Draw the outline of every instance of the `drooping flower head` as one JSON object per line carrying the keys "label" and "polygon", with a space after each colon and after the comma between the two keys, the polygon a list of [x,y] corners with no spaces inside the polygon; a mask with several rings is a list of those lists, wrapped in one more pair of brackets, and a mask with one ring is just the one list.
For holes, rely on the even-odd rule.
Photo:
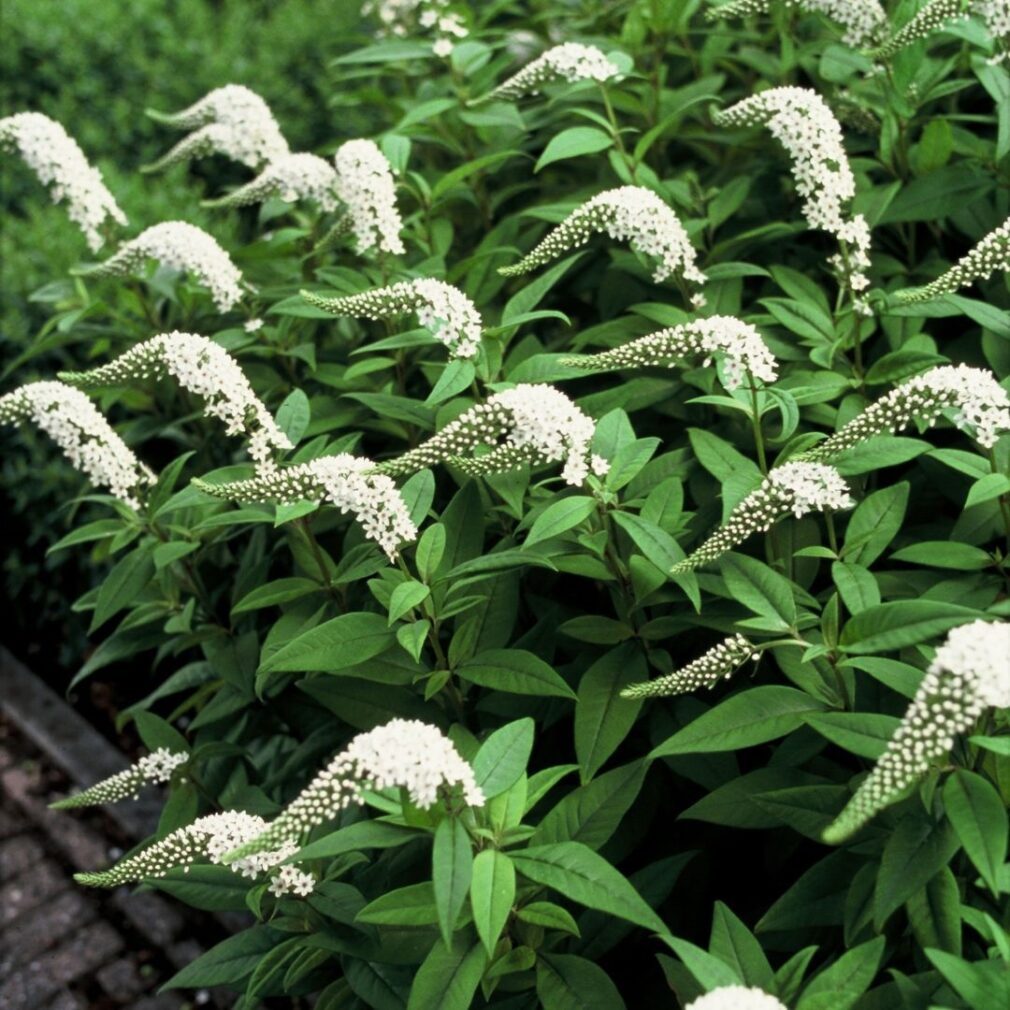
{"label": "drooping flower head", "polygon": [[740,665],[755,656],[754,646],[742,635],[736,634],[719,643],[682,669],[650,681],[630,685],[621,691],[621,697],[634,699],[682,694],[704,687],[710,688],[721,680],[729,678]]}
{"label": "drooping flower head", "polygon": [[182,161],[218,152],[255,170],[289,153],[289,148],[268,105],[259,95],[244,86],[231,84],[215,89],[189,107],[176,114],[166,114],[149,111],[149,115],[166,125],[193,131],[153,165],[146,166],[144,171],[156,171]]}
{"label": "drooping flower head", "polygon": [[803,199],[803,213],[811,227],[832,234],[841,243],[841,253],[830,262],[854,292],[862,290],[870,283],[864,272],[869,266],[870,230],[863,215],[848,215],[844,207],[855,195],[855,181],[844,146],[841,128],[830,108],[815,91],[805,88],[785,86],[770,89],[747,98],[727,109],[713,111],[713,120],[717,125],[730,127],[764,125],[786,150],[792,162],[792,172],[797,191]]}
{"label": "drooping flower head", "polygon": [[778,374],[776,361],[754,326],[729,316],[712,316],[658,331],[615,348],[592,355],[562,359],[561,365],[590,370],[614,370],[642,366],[664,366],[673,368],[685,360],[694,361],[700,358],[703,365],[709,365],[713,356],[724,363],[726,389],[732,390],[743,384],[748,374],[767,382],[773,382]]}
{"label": "drooping flower head", "polygon": [[355,139],[342,144],[335,154],[336,192],[341,201],[346,205],[349,222],[354,234],[359,254],[373,249],[394,254],[403,254],[404,247],[399,235],[403,225],[396,203],[395,186],[390,164],[374,142],[366,139]]}
{"label": "drooping flower head", "polygon": [[[596,425],[566,395],[548,385],[521,384],[511,389],[497,393],[466,411],[427,441],[402,455],[378,465],[379,471],[391,474],[407,474],[440,462],[447,462],[474,476],[511,470],[524,465],[564,461],[562,476],[568,484],[581,485],[591,470],[597,474],[607,473],[608,462],[592,454],[590,447]],[[471,455],[478,446],[489,446],[491,451],[481,456]]]}
{"label": "drooping flower head", "polygon": [[887,15],[879,0],[730,0],[730,2],[708,9],[705,16],[711,21],[724,18],[742,18],[765,13],[779,5],[796,8],[809,13],[821,14],[844,27],[843,41],[850,46],[862,47],[880,39],[887,27]]}
{"label": "drooping flower head", "polygon": [[932,426],[946,410],[958,428],[975,437],[980,444],[988,448],[994,445],[1002,432],[1010,430],[1010,398],[991,372],[961,364],[957,366],[939,366],[907,381],[867,408],[834,434],[803,455],[805,459],[828,460],[877,435],[899,431],[915,421]]}
{"label": "drooping flower head", "polygon": [[823,833],[824,840],[830,843],[843,841],[896,799],[928,770],[933,762],[947,755],[959,734],[971,728],[979,716],[989,707],[1010,708],[1010,623],[979,620],[951,630],[943,645],[939,647],[906,713],[879,760],[842,812]]}
{"label": "drooping flower head", "polygon": [[243,858],[263,849],[274,849],[283,844],[295,841],[316,826],[332,819],[352,803],[360,803],[362,790],[404,789],[415,806],[426,809],[436,803],[440,789],[458,787],[469,806],[482,806],[486,798],[475,781],[472,768],[459,754],[452,742],[436,727],[414,720],[393,719],[388,723],[354,737],[346,749],[336,756],[256,839],[238,846],[232,857]]}
{"label": "drooping flower head", "polygon": [[927,38],[951,20],[963,15],[963,0],[929,0],[905,25],[892,35],[879,47],[872,51],[871,55],[878,59],[887,59],[908,46],[921,39]]}
{"label": "drooping flower head", "polygon": [[29,419],[58,444],[72,465],[86,475],[93,484],[107,488],[117,498],[134,508],[140,508],[137,494],[140,488],[154,481],[154,475],[134,454],[84,393],[61,382],[43,381],[25,385],[0,397],[0,423],[13,425]]}
{"label": "drooping flower head", "polygon": [[137,798],[141,787],[146,784],[156,784],[168,782],[176,768],[185,762],[189,756],[186,752],[173,752],[163,746],[145,756],[130,767],[82,791],[49,805],[55,809],[67,809],[114,803],[126,797]]}
{"label": "drooping flower head", "polygon": [[415,313],[421,325],[430,330],[433,336],[448,348],[453,358],[472,358],[477,352],[482,334],[482,318],[474,303],[459,289],[443,281],[431,278],[420,278],[369,291],[330,299],[302,290],[301,295],[313,305],[333,314],[363,317],[374,320],[385,319],[404,313]]}
{"label": "drooping flower head", "polygon": [[226,312],[242,299],[241,274],[227,253],[214,238],[201,229],[186,222],[170,221],[154,225],[120,247],[111,258],[100,264],[80,271],[83,276],[124,276],[136,273],[150,258],[170,269],[191,274],[210,290],[214,302],[219,311]]}
{"label": "drooping flower head", "polygon": [[552,47],[478,101],[497,99],[515,99],[532,94],[538,94],[544,85],[562,81],[570,83],[588,80],[602,83],[618,75],[622,71],[598,47],[570,42]]}
{"label": "drooping flower head", "polygon": [[692,1001],[684,1010],[789,1010],[786,1006],[775,997],[756,987],[748,987],[741,985],[729,985],[716,988]]}
{"label": "drooping flower head", "polygon": [[216,485],[194,481],[200,489],[216,496],[244,503],[269,501],[288,504],[306,500],[324,500],[344,513],[350,512],[361,524],[367,537],[376,542],[392,561],[401,543],[416,540],[417,529],[410,516],[409,510],[397,487],[389,477],[375,472],[375,463],[345,453],[314,460],[261,475],[256,478]]}
{"label": "drooping flower head", "polygon": [[593,234],[604,233],[616,241],[627,242],[639,253],[658,259],[653,279],[658,283],[675,273],[693,283],[704,284],[707,278],[696,265],[696,253],[682,224],[672,209],[654,191],[638,186],[623,186],[600,193],[575,210],[528,254],[513,266],[500,268],[499,272],[506,276],[515,276],[530,272],[571,250],[585,245]]}
{"label": "drooping flower head", "polygon": [[205,414],[224,422],[229,435],[244,433],[249,437],[249,454],[262,468],[271,469],[271,450],[292,448],[292,444],[256,395],[241,369],[228,352],[205,336],[174,331],[142,342],[107,364],[87,372],[60,374],[65,381],[80,388],[91,389],[128,384],[136,380],[174,378],[182,388],[204,399]]}
{"label": "drooping flower head", "polygon": [[805,462],[790,462],[771,470],[761,485],[734,508],[726,522],[688,557],[673,566],[670,574],[682,574],[712,561],[746,540],[752,533],[767,531],[775,521],[790,512],[798,518],[812,511],[849,509],[854,505],[847,485],[836,469],[819,463]]}
{"label": "drooping flower head", "polygon": [[277,197],[289,203],[307,200],[315,202],[323,211],[332,211],[336,205],[335,181],[336,177],[333,167],[324,159],[311,153],[288,153],[270,162],[257,177],[223,197],[213,200],[204,201],[204,206],[235,207],[259,203]]}
{"label": "drooping flower head", "polygon": [[91,250],[96,251],[104,244],[100,229],[109,220],[125,226],[127,218],[104,183],[101,173],[90,164],[77,143],[60,124],[40,113],[22,112],[0,119],[0,152],[17,152],[43,185],[49,188],[53,203],[65,203],[69,217],[82,231]]}
{"label": "drooping flower head", "polygon": [[468,33],[464,22],[460,15],[453,10],[453,0],[365,0],[362,9],[363,16],[375,16],[380,23],[382,34],[403,38],[415,34],[419,27],[431,35],[434,43],[433,50],[436,56],[448,57],[454,48],[452,40],[465,37]]}
{"label": "drooping flower head", "polygon": [[1010,272],[1010,217],[986,236],[952,268],[924,287],[897,291],[895,297],[900,303],[907,304],[928,301],[954,292],[979,280],[985,280],[998,271]]}

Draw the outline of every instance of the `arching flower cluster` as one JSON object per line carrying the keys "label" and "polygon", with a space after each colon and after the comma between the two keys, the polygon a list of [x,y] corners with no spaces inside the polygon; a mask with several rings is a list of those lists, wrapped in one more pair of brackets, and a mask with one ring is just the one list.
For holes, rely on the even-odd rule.
{"label": "arching flower cluster", "polygon": [[799,9],[806,12],[820,14],[844,27],[843,41],[850,46],[863,47],[879,40],[888,27],[887,16],[879,0],[730,0],[730,2],[717,7],[709,8],[706,15],[709,20],[728,18],[740,18],[766,13],[777,4]]}
{"label": "arching flower cluster", "polygon": [[777,519],[790,512],[798,518],[812,511],[849,509],[854,505],[848,487],[838,471],[829,466],[812,462],[791,462],[771,470],[761,485],[734,508],[726,522],[693,553],[673,566],[670,574],[681,574],[713,561],[745,540],[755,532],[766,532]]}
{"label": "arching flower cluster", "polygon": [[780,1000],[757,987],[749,987],[735,984],[716,988],[699,997],[686,1006],[686,1010],[789,1010]]}
{"label": "arching flower cluster", "polygon": [[325,159],[310,153],[287,153],[269,163],[258,176],[225,196],[214,200],[203,201],[208,206],[235,207],[264,202],[270,198],[277,197],[291,204],[305,199],[315,202],[323,211],[332,211],[336,206],[336,195],[335,191],[336,175],[332,166]]}
{"label": "arching flower cluster", "polygon": [[375,16],[379,21],[384,33],[396,37],[404,37],[411,33],[415,25],[429,32],[433,38],[433,50],[436,56],[448,57],[454,48],[453,39],[465,38],[468,33],[466,26],[460,15],[453,10],[452,0],[366,0],[361,9],[364,16]]}
{"label": "arching flower cluster", "polygon": [[107,488],[117,498],[134,508],[139,508],[138,490],[154,481],[154,476],[148,467],[141,463],[86,395],[77,389],[58,381],[41,381],[24,385],[0,398],[0,424],[16,424],[28,419],[53,439],[73,466],[85,474],[94,485]]}
{"label": "arching flower cluster", "polygon": [[[449,462],[473,476],[515,469],[523,465],[564,461],[562,477],[569,484],[578,485],[584,482],[590,471],[599,475],[607,473],[608,461],[591,453],[590,445],[595,431],[595,423],[564,394],[548,385],[521,384],[511,389],[494,394],[483,403],[473,406],[431,438],[407,453],[378,465],[377,470],[392,474],[406,474],[440,462]],[[484,456],[471,455],[478,446],[488,446],[492,449]]]}
{"label": "arching flower cluster", "polygon": [[187,752],[173,752],[163,746],[145,756],[130,767],[78,793],[50,805],[55,809],[67,809],[113,803],[127,797],[138,798],[141,786],[168,782],[176,768],[188,759]]}
{"label": "arching flower cluster", "polygon": [[828,460],[877,435],[896,432],[915,421],[932,426],[945,411],[952,411],[952,419],[957,427],[975,437],[980,444],[988,448],[994,445],[1002,432],[1010,430],[1010,397],[990,372],[961,364],[957,366],[940,366],[907,381],[870,406],[838,431],[806,453],[802,458],[812,460]]}
{"label": "arching flower cluster", "polygon": [[231,857],[241,859],[265,849],[269,851],[298,839],[314,827],[334,818],[352,803],[360,803],[362,790],[404,789],[415,807],[428,808],[435,804],[442,789],[459,788],[464,802],[471,806],[482,806],[486,798],[474,779],[473,770],[459,754],[452,742],[436,727],[414,720],[393,719],[388,723],[354,737],[346,749],[336,756],[288,806],[254,839],[237,846]]}
{"label": "arching flower cluster", "polygon": [[480,343],[482,328],[482,319],[473,302],[459,289],[443,281],[430,278],[420,278],[371,291],[329,299],[303,291],[302,296],[313,305],[336,315],[358,316],[376,320],[410,312],[415,313],[421,325],[430,330],[435,338],[448,348],[453,358],[471,358],[476,354]]}
{"label": "arching flower cluster", "polygon": [[396,203],[395,184],[389,163],[377,145],[371,140],[357,139],[342,144],[335,154],[334,161],[336,173],[335,185],[337,196],[345,204],[359,254],[373,249],[397,255],[405,253],[400,235],[403,225]]}
{"label": "arching flower cluster", "polygon": [[252,169],[257,169],[289,153],[289,148],[269,107],[261,97],[247,87],[231,84],[213,90],[194,104],[176,114],[149,113],[153,118],[169,126],[193,131],[154,164],[146,167],[145,171],[156,171],[193,158],[219,153]]}
{"label": "arching flower cluster", "polygon": [[956,291],[977,281],[987,279],[998,271],[1010,272],[1010,217],[987,235],[953,267],[925,287],[897,291],[895,297],[900,302],[906,304],[928,301]]}
{"label": "arching flower cluster", "polygon": [[[616,241],[627,241],[638,253],[659,259],[653,278],[657,283],[676,273],[692,283],[703,284],[707,279],[696,263],[696,253],[682,224],[672,209],[653,191],[639,186],[625,186],[601,192],[575,210],[528,254],[516,264],[498,269],[504,276],[518,276],[544,265],[568,251],[585,245],[593,234],[604,233]],[[696,306],[704,303],[702,298],[695,298]]]}
{"label": "arching flower cluster", "polygon": [[1010,708],[1010,623],[979,620],[953,629],[937,651],[909,707],[884,752],[842,812],[823,833],[824,840],[830,843],[841,842],[855,832],[929,770],[932,763],[948,754],[958,734],[970,729],[986,708]]}
{"label": "arching flower cluster", "polygon": [[0,152],[17,151],[26,164],[49,190],[53,204],[65,203],[69,217],[82,231],[91,250],[98,250],[103,243],[101,228],[109,220],[125,226],[127,218],[104,183],[101,173],[90,164],[77,143],[60,124],[40,113],[24,112],[0,119]]}
{"label": "arching flower cluster", "polygon": [[570,42],[553,47],[545,52],[485,96],[480,101],[496,99],[515,99],[532,94],[538,94],[544,85],[561,81],[572,83],[585,80],[590,80],[602,83],[618,75],[621,71],[601,50],[594,46]]}
{"label": "arching flower cluster", "polygon": [[417,530],[405,501],[390,477],[375,472],[375,465],[370,460],[345,454],[324,457],[249,479],[217,485],[195,480],[195,486],[213,495],[244,503],[270,501],[287,504],[308,500],[324,500],[344,513],[353,513],[368,537],[378,544],[391,560],[395,560],[399,544],[416,540]]}
{"label": "arching flower cluster", "polygon": [[170,269],[189,272],[210,290],[214,303],[219,311],[227,312],[242,299],[241,274],[228,255],[215,239],[201,229],[186,222],[170,221],[154,225],[120,247],[109,260],[80,272],[88,276],[125,276],[134,273],[150,258]]}
{"label": "arching flower cluster", "polygon": [[684,360],[702,359],[704,367],[710,365],[713,357],[723,361],[726,389],[733,390],[743,384],[748,374],[767,382],[773,382],[778,374],[776,361],[754,326],[730,316],[712,316],[652,333],[615,348],[592,355],[562,359],[560,365],[595,370],[612,370],[643,366],[664,366],[672,368]]}
{"label": "arching flower cluster", "polygon": [[713,120],[720,126],[765,125],[790,156],[797,191],[803,199],[803,211],[810,227],[833,234],[841,245],[841,253],[830,261],[852,292],[862,291],[870,284],[865,272],[869,268],[870,230],[863,215],[849,216],[843,207],[855,196],[855,180],[846,154],[840,125],[823,99],[811,89],[787,86],[770,89],[748,98],[727,109],[714,111]]}
{"label": "arching flower cluster", "polygon": [[756,658],[755,647],[742,635],[736,634],[717,644],[691,663],[679,670],[653,680],[630,685],[621,691],[621,697],[631,699],[677,695],[705,687],[710,688],[723,679],[729,678],[740,665],[749,659]]}
{"label": "arching flower cluster", "polygon": [[61,373],[61,378],[78,388],[89,389],[128,384],[135,380],[158,379],[170,376],[184,389],[204,399],[205,413],[224,422],[229,435],[244,433],[249,437],[249,455],[263,468],[272,469],[271,450],[292,448],[291,442],[279,428],[263,403],[259,400],[238,364],[223,348],[203,336],[175,331],[157,336],[139,344],[107,364],[84,373]]}
{"label": "arching flower cluster", "polygon": [[906,24],[872,52],[872,56],[879,59],[887,59],[918,40],[926,38],[955,18],[961,17],[964,12],[963,0],[929,0]]}

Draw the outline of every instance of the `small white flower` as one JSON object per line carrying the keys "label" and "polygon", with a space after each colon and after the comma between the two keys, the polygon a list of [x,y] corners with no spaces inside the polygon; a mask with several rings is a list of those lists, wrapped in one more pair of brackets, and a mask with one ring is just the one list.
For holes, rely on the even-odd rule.
{"label": "small white flower", "polygon": [[401,254],[405,251],[400,235],[403,225],[396,203],[395,185],[389,163],[376,144],[369,140],[360,139],[346,142],[337,151],[334,158],[336,173],[336,193],[346,206],[359,253],[364,253],[374,248],[386,253]]}
{"label": "small white flower", "polygon": [[754,646],[742,635],[736,634],[719,643],[681,669],[650,681],[633,684],[621,690],[621,697],[633,699],[674,695],[685,693],[704,687],[712,687],[721,680],[726,679],[744,662],[756,656]]}
{"label": "small white flower", "polygon": [[1010,0],[973,0],[971,11],[982,19],[989,33],[995,41],[1001,45],[1005,52],[1010,43]]}
{"label": "small white flower", "polygon": [[777,998],[756,987],[747,987],[740,985],[730,985],[717,988],[699,997],[686,1006],[686,1010],[789,1010]]}
{"label": "small white flower", "polygon": [[113,803],[126,797],[137,797],[140,788],[145,784],[154,784],[168,782],[174,770],[189,758],[186,752],[173,752],[163,747],[153,751],[125,770],[63,800],[50,804],[55,809],[66,809]]}
{"label": "small white flower", "polygon": [[246,321],[243,328],[246,332],[251,334],[259,331],[265,325],[263,320],[260,318],[254,318]]}
{"label": "small white flower", "polygon": [[545,84],[561,81],[572,83],[584,80],[590,80],[602,83],[618,75],[621,71],[601,50],[594,46],[577,43],[565,43],[549,49],[480,100],[501,99],[515,99],[530,94],[538,94]]}
{"label": "small white flower", "polygon": [[414,34],[414,29],[419,28],[432,36],[435,56],[446,57],[452,54],[453,39],[467,37],[467,29],[460,16],[451,10],[452,0],[366,0],[362,6],[362,15],[376,17],[381,24],[381,34],[401,38]]}
{"label": "small white flower", "polygon": [[309,874],[291,865],[281,866],[277,873],[272,879],[269,889],[271,893],[278,897],[290,894],[294,894],[300,897],[306,897],[313,892],[315,885],[315,879]]}
{"label": "small white flower", "polygon": [[282,156],[268,164],[257,177],[223,197],[213,200],[203,201],[206,206],[235,207],[261,203],[271,198],[277,197],[289,203],[296,203],[302,200],[311,200],[326,212],[336,208],[336,195],[335,191],[336,175],[333,168],[325,159],[311,153],[290,153]]}

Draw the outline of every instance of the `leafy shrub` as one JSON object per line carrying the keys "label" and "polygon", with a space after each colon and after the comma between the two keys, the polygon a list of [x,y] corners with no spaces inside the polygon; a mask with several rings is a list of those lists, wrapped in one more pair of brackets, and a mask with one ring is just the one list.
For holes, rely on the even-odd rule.
{"label": "leafy shrub", "polygon": [[[56,350],[60,381],[23,385],[0,399],[0,421],[35,420],[99,486],[54,551],[85,553],[103,579],[76,603],[99,642],[72,680],[114,675],[135,702],[122,713],[152,752],[129,772],[63,804],[115,801],[154,781],[171,784],[156,840],[81,881],[98,886],[143,880],[198,908],[250,911],[256,921],[179,973],[173,986],[234,985],[247,1005],[317,995],[317,1007],[564,1008],[692,1004],[695,1010],[993,1008],[1010,999],[1010,749],[1007,572],[1010,527],[1009,80],[1000,4],[896,3],[732,2],[720,13],[697,1],[456,5],[432,1],[406,27],[356,39],[329,63],[304,25],[312,93],[335,95],[344,116],[323,135],[297,124],[298,99],[254,74],[246,80],[270,100],[293,152],[243,169],[207,155],[271,124],[249,95],[217,94],[177,121],[190,135],[166,220],[188,219],[200,193],[220,198],[197,219],[218,240],[138,215],[95,264],[42,290],[51,314],[18,367]],[[113,157],[117,139],[82,114],[63,118],[89,149]],[[204,93],[177,77],[159,107],[188,106]],[[186,135],[147,125],[159,156]],[[380,3],[366,29],[398,10]]]}

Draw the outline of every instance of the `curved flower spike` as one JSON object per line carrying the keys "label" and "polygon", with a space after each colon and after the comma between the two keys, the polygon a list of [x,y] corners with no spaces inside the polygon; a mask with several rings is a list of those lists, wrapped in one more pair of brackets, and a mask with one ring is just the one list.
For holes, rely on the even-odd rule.
{"label": "curved flower spike", "polygon": [[545,84],[564,81],[570,83],[586,80],[591,80],[602,83],[620,74],[621,70],[598,47],[576,43],[564,43],[546,51],[514,75],[486,95],[472,101],[471,105],[495,99],[515,99],[528,95],[537,95]]}
{"label": "curved flower spike", "polygon": [[855,181],[844,146],[841,127],[825,101],[811,89],[786,86],[770,89],[747,98],[727,109],[713,111],[712,119],[719,126],[743,126],[764,125],[786,150],[792,162],[792,172],[797,190],[803,199],[803,212],[811,228],[825,231],[835,236],[841,247],[840,255],[831,258],[830,263],[853,292],[861,291],[870,284],[865,272],[869,267],[870,229],[863,215],[848,216],[842,207],[855,196]]}
{"label": "curved flower spike", "polygon": [[[449,462],[473,474],[479,474],[514,469],[522,465],[564,461],[562,476],[568,484],[581,485],[591,470],[597,474],[606,474],[609,464],[600,457],[592,455],[590,446],[595,430],[594,422],[563,393],[547,385],[521,384],[511,389],[494,394],[483,403],[475,405],[424,443],[402,455],[377,466],[377,471],[392,474],[407,474],[440,462]],[[472,451],[481,445],[493,447],[489,455],[473,458]]]}
{"label": "curved flower spike", "polygon": [[727,18],[742,18],[769,12],[777,4],[811,13],[821,14],[842,26],[845,30],[842,41],[851,46],[862,47],[880,39],[887,27],[887,15],[879,0],[731,0],[727,3],[707,10],[706,18],[711,21]]}
{"label": "curved flower spike", "polygon": [[452,742],[436,727],[414,720],[393,719],[388,723],[354,737],[346,749],[336,756],[257,838],[237,845],[225,858],[228,862],[294,842],[314,827],[334,818],[351,803],[360,803],[362,790],[397,788],[406,790],[413,805],[422,808],[429,808],[437,801],[440,788],[460,787],[465,802],[471,806],[482,806],[486,798],[475,780],[472,768],[459,754]]}
{"label": "curved flower spike", "polygon": [[921,39],[926,38],[941,28],[950,20],[962,16],[964,7],[963,0],[931,0],[918,11],[913,18],[870,54],[874,59],[887,59],[906,47]]}
{"label": "curved flower spike", "polygon": [[757,656],[754,645],[741,635],[736,634],[719,643],[682,669],[650,681],[632,684],[621,691],[621,698],[635,699],[683,694],[704,687],[710,688],[723,679],[727,679],[742,663]]}
{"label": "curved flower spike", "polygon": [[109,489],[114,496],[133,508],[139,508],[137,493],[141,487],[154,481],[154,474],[137,458],[85,394],[61,382],[44,381],[27,384],[0,397],[0,424],[15,424],[29,419],[57,443],[73,466],[85,474],[92,483]]}
{"label": "curved flower spike", "polygon": [[734,508],[725,524],[688,557],[673,566],[670,574],[681,574],[713,561],[744,541],[754,532],[767,531],[777,519],[790,512],[798,518],[811,511],[848,509],[854,506],[848,487],[836,469],[819,463],[807,462],[791,462],[771,470],[762,484]]}
{"label": "curved flower spike", "polygon": [[242,299],[241,274],[228,255],[215,239],[198,227],[178,220],[154,225],[121,246],[111,258],[100,264],[76,271],[83,276],[126,276],[132,274],[148,260],[152,259],[171,269],[189,272],[208,288],[219,311],[226,312]]}
{"label": "curved flower spike", "polygon": [[155,171],[181,161],[214,153],[220,153],[255,170],[289,153],[289,148],[268,105],[259,95],[242,85],[228,85],[213,90],[191,106],[174,115],[148,110],[148,115],[160,122],[173,127],[197,131],[178,144],[156,163],[144,167],[143,171]]}
{"label": "curved flower spike", "polygon": [[706,367],[714,356],[725,361],[726,388],[732,391],[744,383],[747,374],[767,382],[773,382],[778,374],[776,361],[754,326],[729,316],[713,316],[652,333],[615,348],[595,354],[561,359],[560,365],[589,370],[614,370],[640,366],[664,366],[673,368],[684,359],[701,359]]}
{"label": "curved flower spike", "polygon": [[[956,291],[978,280],[986,280],[996,271],[1010,272],[1010,217],[985,237],[953,267],[931,283],[923,287],[902,290],[895,293],[895,298],[899,303],[906,304],[928,301]],[[1008,18],[1010,18],[1010,5],[1008,5]]]}
{"label": "curved flower spike", "polygon": [[877,435],[897,432],[915,420],[928,425],[933,425],[945,410],[954,410],[953,420],[956,426],[974,437],[986,448],[992,447],[1002,432],[1010,430],[1010,397],[989,371],[962,365],[940,366],[907,381],[870,406],[835,433],[802,456],[805,460],[828,460]]}
{"label": "curved flower spike", "polygon": [[362,254],[372,249],[399,255],[405,252],[400,236],[403,225],[396,203],[395,186],[390,164],[376,144],[372,140],[359,139],[346,142],[338,149],[334,157],[337,195],[347,208],[347,221],[355,236],[358,254]]}
{"label": "curved flower spike", "polygon": [[702,995],[687,1005],[686,1010],[789,1010],[780,1000],[759,988],[733,984],[718,987]]}
{"label": "curved flower spike", "polygon": [[391,560],[395,560],[399,544],[416,540],[417,532],[407,505],[393,481],[387,476],[374,472],[375,465],[370,460],[339,454],[286,468],[251,479],[216,485],[197,480],[193,483],[206,493],[244,503],[270,501],[289,504],[305,500],[325,500],[339,509],[341,513],[351,512],[361,524],[367,536],[378,544]]}
{"label": "curved flower spike", "polygon": [[79,146],[60,124],[39,113],[23,112],[0,119],[0,152],[17,151],[42,184],[48,187],[53,203],[66,202],[68,216],[82,231],[91,250],[96,252],[104,242],[99,229],[110,219],[122,225],[127,224],[127,218],[104,183],[100,172],[90,164]]}
{"label": "curved flower spike", "polygon": [[274,196],[292,204],[302,200],[312,200],[325,211],[332,211],[336,206],[336,196],[334,188],[336,177],[334,170],[325,159],[310,153],[296,153],[284,155],[273,161],[254,179],[221,198],[202,201],[203,206],[214,207],[235,207],[264,202]]}
{"label": "curved flower spike", "polygon": [[672,209],[653,191],[639,186],[624,186],[602,192],[579,207],[545,237],[529,254],[512,266],[499,268],[499,273],[506,276],[521,275],[547,263],[568,251],[585,245],[594,233],[604,233],[617,241],[627,241],[637,252],[660,259],[653,276],[657,283],[676,273],[691,282],[703,284],[707,278],[696,265],[696,253],[682,224]]}
{"label": "curved flower spike", "polygon": [[979,620],[953,629],[939,648],[898,728],[877,763],[842,812],[822,834],[827,843],[838,843],[847,838],[900,796],[903,791],[928,771],[931,763],[949,753],[957,735],[971,728],[979,715],[989,707],[1010,708],[1010,624]]}
{"label": "curved flower spike", "polygon": [[176,768],[185,762],[189,756],[186,752],[173,752],[163,747],[150,753],[128,768],[82,791],[49,805],[54,809],[68,809],[113,803],[127,797],[138,798],[140,788],[146,784],[156,784],[168,782]]}
{"label": "curved flower spike", "polygon": [[205,399],[205,414],[225,422],[228,435],[245,433],[250,439],[249,454],[264,469],[272,469],[271,449],[291,449],[292,444],[254,392],[239,366],[225,350],[206,337],[177,331],[157,336],[139,344],[104,366],[83,373],[60,373],[67,383],[86,390],[128,384],[134,380],[174,378],[182,388]]}
{"label": "curved flower spike", "polygon": [[355,316],[378,320],[410,312],[415,313],[421,325],[430,330],[433,336],[447,347],[453,358],[472,358],[477,352],[482,334],[482,318],[474,303],[459,289],[443,281],[430,278],[419,278],[362,293],[328,299],[303,290],[300,294],[311,304],[332,314]]}

